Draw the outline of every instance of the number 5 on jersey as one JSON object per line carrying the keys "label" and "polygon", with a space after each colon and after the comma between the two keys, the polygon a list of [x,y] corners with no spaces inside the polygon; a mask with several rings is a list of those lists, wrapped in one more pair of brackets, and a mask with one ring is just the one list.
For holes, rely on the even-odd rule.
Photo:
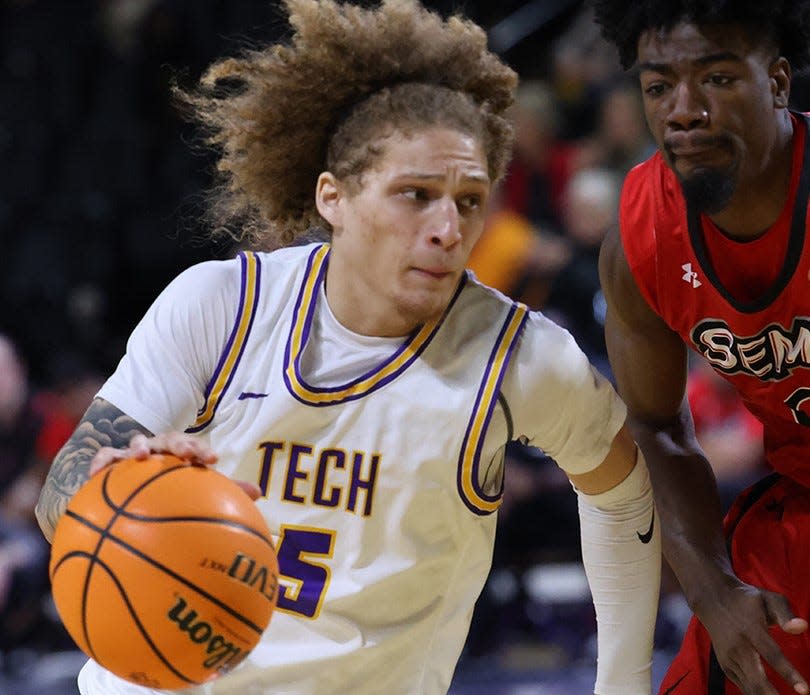
{"label": "number 5 on jersey", "polygon": [[313,619],[318,617],[331,576],[330,566],[316,560],[332,558],[336,531],[315,528],[283,525],[280,530],[277,552],[280,574],[280,591],[276,609]]}

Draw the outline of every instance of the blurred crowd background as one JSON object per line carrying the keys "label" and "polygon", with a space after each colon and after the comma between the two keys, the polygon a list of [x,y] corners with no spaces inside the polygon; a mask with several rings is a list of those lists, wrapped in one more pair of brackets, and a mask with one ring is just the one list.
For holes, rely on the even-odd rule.
{"label": "blurred crowd background", "polygon": [[[211,60],[284,35],[288,29],[274,0],[0,0],[0,395],[0,693],[74,693],[75,666],[81,663],[48,601],[47,547],[35,524],[33,506],[48,465],[121,355],[129,332],[163,286],[182,269],[198,261],[231,256],[235,248],[208,241],[199,220],[212,163],[172,104],[168,89],[173,81],[190,86]],[[481,279],[568,327],[595,364],[610,378],[602,330],[604,306],[597,275],[598,248],[606,230],[615,225],[622,175],[653,152],[634,79],[622,73],[612,49],[602,42],[582,0],[425,2],[444,14],[459,8],[489,31],[491,44],[521,75],[522,83],[514,113],[517,136],[513,163],[493,205],[485,233],[472,255],[471,267]],[[515,444],[511,451],[492,574],[478,606],[453,692],[497,694],[511,682],[536,693],[588,693],[594,654],[594,617],[580,565],[576,501],[566,479],[540,451]],[[716,470],[725,503],[763,471],[761,427],[697,358],[690,369],[689,396],[700,438]],[[656,647],[662,669],[678,644],[688,613],[670,572],[665,574]],[[804,111],[810,101],[807,80],[799,75],[794,81],[793,106]]]}

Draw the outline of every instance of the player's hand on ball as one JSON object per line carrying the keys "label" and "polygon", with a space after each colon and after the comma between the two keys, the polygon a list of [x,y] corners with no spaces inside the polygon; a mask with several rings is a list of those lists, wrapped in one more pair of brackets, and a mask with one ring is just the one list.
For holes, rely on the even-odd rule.
{"label": "player's hand on ball", "polygon": [[[106,467],[118,461],[131,458],[144,460],[153,454],[170,454],[189,462],[189,464],[206,466],[215,464],[219,458],[213,450],[198,439],[182,432],[168,432],[149,437],[143,434],[134,435],[127,448],[103,447],[97,451],[90,464],[90,476],[94,475]],[[235,481],[246,493],[254,501],[261,496],[261,490],[255,483],[244,481]]]}

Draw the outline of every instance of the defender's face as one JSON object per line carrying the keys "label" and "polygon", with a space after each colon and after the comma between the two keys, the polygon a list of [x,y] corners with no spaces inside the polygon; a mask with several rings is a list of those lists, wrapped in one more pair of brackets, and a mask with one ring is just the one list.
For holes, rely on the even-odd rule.
{"label": "defender's face", "polygon": [[364,333],[400,335],[437,316],[448,306],[465,268],[471,249],[482,233],[490,186],[486,156],[479,142],[468,134],[445,128],[432,128],[407,135],[397,133],[382,141],[383,150],[372,167],[362,175],[357,192],[345,192],[337,205],[337,214],[333,220],[333,247],[327,279],[327,292],[334,310],[331,294],[334,287],[341,296],[354,295],[354,308]]}
{"label": "defender's face", "polygon": [[691,183],[697,191],[704,187],[706,182],[719,188],[717,200],[707,206],[723,209],[741,179],[753,180],[761,170],[774,140],[777,126],[776,112],[785,86],[780,72],[785,62],[776,60],[775,49],[755,43],[742,27],[728,25],[703,27],[681,22],[668,32],[648,31],[641,35],[638,46],[638,69],[648,125],[667,162],[682,182],[686,193]]}

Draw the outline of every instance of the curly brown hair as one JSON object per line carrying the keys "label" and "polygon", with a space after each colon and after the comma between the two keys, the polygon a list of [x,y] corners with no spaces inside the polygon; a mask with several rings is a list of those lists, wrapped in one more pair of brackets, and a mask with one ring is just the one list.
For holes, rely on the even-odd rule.
{"label": "curly brown hair", "polygon": [[486,33],[471,21],[455,15],[446,20],[412,0],[385,0],[375,10],[329,0],[283,0],[293,31],[290,41],[244,52],[240,57],[220,60],[209,67],[195,90],[175,93],[205,130],[205,143],[218,151],[218,182],[210,197],[210,215],[215,234],[225,232],[242,242],[258,248],[289,244],[313,227],[329,228],[315,208],[314,193],[318,175],[326,169],[348,184],[358,181],[383,150],[382,140],[395,131],[408,134],[429,126],[448,126],[476,137],[486,152],[490,177],[494,183],[502,176],[511,152],[512,128],[505,113],[513,101],[517,74],[487,48]]}

